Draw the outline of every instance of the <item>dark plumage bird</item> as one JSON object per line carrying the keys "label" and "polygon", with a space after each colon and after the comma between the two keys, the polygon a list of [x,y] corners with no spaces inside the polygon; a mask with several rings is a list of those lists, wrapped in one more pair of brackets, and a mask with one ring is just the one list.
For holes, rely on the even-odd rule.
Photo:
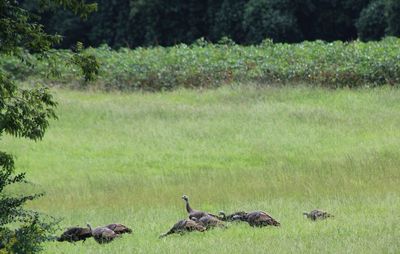
{"label": "dark plumage bird", "polygon": [[159,236],[161,237],[159,238],[167,236],[171,234],[177,233],[182,234],[186,232],[198,231],[202,232],[206,230],[206,228],[202,225],[193,220],[189,219],[185,219],[178,221],[169,231]]}
{"label": "dark plumage bird", "polygon": [[224,222],[215,217],[210,215],[206,215],[197,220],[196,218],[192,219],[194,220],[207,229],[213,228],[215,227],[226,228]]}
{"label": "dark plumage bird", "polygon": [[183,195],[182,198],[185,201],[186,205],[186,210],[189,215],[189,219],[193,219],[194,218],[199,219],[207,215],[213,216],[214,217],[218,217],[214,215],[207,212],[201,211],[196,210],[191,208],[189,204],[189,200],[187,196],[185,195]]}
{"label": "dark plumage bird", "polygon": [[334,216],[326,212],[321,210],[315,209],[308,213],[309,212],[303,212],[303,216],[304,215],[308,218],[314,221],[320,219],[320,220],[325,219],[329,217],[334,217]]}
{"label": "dark plumage bird", "polygon": [[70,227],[72,228],[68,228],[65,232],[63,232],[61,236],[57,238],[57,241],[61,242],[65,241],[72,242],[83,241],[84,243],[86,239],[92,237],[92,234],[90,229],[89,228],[75,227]]}
{"label": "dark plumage bird", "polygon": [[220,211],[219,214],[220,216],[218,218],[223,221],[230,221],[228,222],[237,221],[245,221],[245,218],[244,218],[247,213],[243,211],[236,212],[228,215],[226,215],[224,211]]}
{"label": "dark plumage bird", "polygon": [[100,243],[98,244],[108,243],[112,241],[116,238],[120,236],[120,235],[116,233],[112,230],[106,227],[98,227],[93,229],[88,223],[87,225],[90,230],[92,235],[96,242]]}
{"label": "dark plumage bird", "polygon": [[268,214],[266,212],[260,211],[253,211],[255,212],[250,212],[243,216],[243,220],[247,221],[251,227],[261,227],[270,225],[273,226],[280,226],[280,223],[274,219]]}
{"label": "dark plumage bird", "polygon": [[132,229],[131,229],[124,225],[123,224],[113,223],[114,224],[110,224],[106,226],[105,227],[112,230],[113,231],[117,234],[132,233]]}

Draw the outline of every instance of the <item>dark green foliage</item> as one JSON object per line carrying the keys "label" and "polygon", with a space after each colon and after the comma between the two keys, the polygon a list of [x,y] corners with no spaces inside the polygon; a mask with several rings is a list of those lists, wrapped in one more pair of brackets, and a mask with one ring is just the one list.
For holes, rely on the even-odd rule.
{"label": "dark green foliage", "polygon": [[173,0],[175,1],[168,1],[168,4],[161,0],[147,0],[145,1],[134,1],[131,5],[131,18],[130,23],[134,30],[141,35],[141,43],[131,43],[134,45],[173,45],[181,42],[186,43],[192,42],[201,37],[208,36],[206,17],[207,9],[207,3],[204,1],[189,0],[185,1]]}
{"label": "dark green foliage", "polygon": [[386,11],[387,17],[387,24],[388,26],[386,31],[388,35],[396,36],[400,36],[400,1],[396,0],[386,0],[387,2]]}
{"label": "dark green foliage", "polygon": [[[399,35],[400,14],[399,7],[400,2],[396,0],[378,0],[386,6],[378,10],[373,8],[375,0],[240,0],[210,0],[204,1],[188,0],[184,1],[174,0],[167,1],[163,0],[100,0],[98,11],[85,22],[74,16],[72,11],[64,10],[57,10],[38,8],[37,0],[23,0],[24,4],[41,17],[41,22],[47,32],[60,34],[65,37],[60,47],[69,48],[81,40],[85,45],[98,46],[106,44],[114,48],[127,47],[132,48],[140,46],[168,46],[183,43],[189,44],[202,37],[211,42],[216,42],[223,37],[228,37],[240,44],[251,44],[258,43],[265,39],[270,38],[277,42],[298,42],[304,40],[315,40],[319,39],[327,41],[341,40],[346,41],[357,39],[358,35],[366,34],[365,39],[380,37],[367,34],[381,34],[382,19],[388,24],[384,35]],[[386,10],[384,15],[378,16],[382,9]]]}
{"label": "dark green foliage", "polygon": [[243,18],[244,14],[245,6],[248,0],[223,0],[219,8],[214,9],[215,14],[211,15],[213,18],[210,34],[210,38],[215,41],[223,37],[227,37],[232,38],[235,42],[240,43],[245,43],[245,33],[243,25]]}
{"label": "dark green foliage", "polygon": [[89,36],[90,41],[95,42],[91,45],[97,46],[101,44],[115,45],[115,47],[126,46],[129,44],[128,39],[132,30],[130,26],[129,19],[130,12],[129,5],[129,1],[123,0],[115,0],[113,1],[105,0],[98,1],[99,7],[98,12],[94,13],[90,18],[88,22],[91,27],[91,30]]}
{"label": "dark green foliage", "polygon": [[385,17],[385,0],[376,0],[371,2],[367,7],[363,9],[358,20],[356,24],[359,38],[364,41],[381,39],[385,35],[385,31],[387,24]]}
{"label": "dark green foliage", "polygon": [[297,21],[292,8],[291,7],[291,0],[250,0],[247,4],[245,8],[243,20],[243,25],[246,32],[246,41],[249,43],[259,43],[266,38],[270,38],[278,42],[293,42],[302,40],[302,35],[297,26]]}

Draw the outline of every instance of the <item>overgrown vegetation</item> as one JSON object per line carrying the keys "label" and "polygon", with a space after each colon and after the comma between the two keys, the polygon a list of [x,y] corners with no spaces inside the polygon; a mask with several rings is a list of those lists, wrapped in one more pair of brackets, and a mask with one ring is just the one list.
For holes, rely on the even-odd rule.
{"label": "overgrown vegetation", "polygon": [[[400,38],[390,37],[381,41],[364,43],[359,41],[326,43],[321,41],[288,44],[274,43],[270,40],[265,40],[262,44],[255,46],[245,46],[237,45],[228,39],[223,40],[218,44],[211,44],[201,39],[191,46],[183,44],[172,47],[160,47],[112,50],[106,46],[96,49],[88,49],[82,52],[94,55],[101,63],[98,80],[90,85],[94,87],[105,89],[133,90],[140,89],[153,91],[174,89],[178,87],[213,87],[240,81],[251,81],[263,84],[307,83],[311,85],[327,87],[349,87],[391,85],[398,85],[400,81]],[[43,60],[37,59],[32,55],[26,55],[35,66],[34,69],[19,63],[17,58],[10,57],[0,59],[0,66],[14,75],[14,79],[25,80],[43,80],[48,83],[59,84],[63,86],[84,86],[88,85],[81,80],[80,75],[81,70],[71,65],[64,64],[71,56],[72,52],[67,50],[59,50],[54,52],[52,60]],[[58,74],[58,78],[47,78],[49,68],[55,70]]]}

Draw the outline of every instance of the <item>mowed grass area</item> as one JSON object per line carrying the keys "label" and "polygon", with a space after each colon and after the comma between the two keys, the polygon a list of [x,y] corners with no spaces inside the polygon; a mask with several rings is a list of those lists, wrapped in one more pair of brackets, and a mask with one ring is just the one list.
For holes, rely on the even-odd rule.
{"label": "mowed grass area", "polygon": [[[0,145],[0,149],[15,154],[17,170],[28,172],[28,178],[36,184],[23,189],[47,192],[44,197],[29,204],[34,208],[63,219],[61,226],[84,225],[88,222],[95,226],[115,222],[123,223],[134,228],[134,234],[125,236],[103,247],[90,239],[85,244],[47,243],[45,253],[339,253],[400,253],[400,90],[391,88],[348,90],[330,90],[304,87],[268,88],[241,85],[210,90],[183,90],[161,93],[138,93],[128,94],[57,90],[53,91],[59,103],[58,110],[59,120],[53,121],[44,139],[40,142],[4,137]],[[279,228],[251,228],[245,224],[232,225],[226,230],[217,229],[204,233],[171,236],[160,240],[158,236],[186,215],[182,194],[188,194],[193,207],[215,213],[219,211],[266,210],[283,225]],[[334,214],[336,218],[315,223],[304,219],[302,211],[322,208]]]}

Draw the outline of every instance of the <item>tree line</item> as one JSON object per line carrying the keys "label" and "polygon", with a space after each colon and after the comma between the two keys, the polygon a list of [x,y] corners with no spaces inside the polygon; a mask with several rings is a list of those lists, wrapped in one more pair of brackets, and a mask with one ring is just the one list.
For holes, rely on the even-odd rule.
{"label": "tree line", "polygon": [[59,34],[65,37],[60,47],[67,48],[79,41],[83,42],[85,46],[98,46],[102,44],[107,44],[113,48],[147,46],[158,45],[167,46],[179,43],[191,43],[197,39],[202,37],[214,43],[224,37],[228,37],[237,43],[244,44],[254,44],[259,43],[266,38],[272,39],[276,42],[298,42],[306,40],[324,40],[329,41],[340,40],[345,41],[357,39],[365,40],[376,40],[388,35],[396,36],[400,35],[400,1],[396,0],[208,0],[204,1],[192,0],[97,0],[99,10],[84,21],[75,16],[71,11],[40,6],[40,0],[23,0],[23,6],[36,14],[45,28],[46,32]]}

